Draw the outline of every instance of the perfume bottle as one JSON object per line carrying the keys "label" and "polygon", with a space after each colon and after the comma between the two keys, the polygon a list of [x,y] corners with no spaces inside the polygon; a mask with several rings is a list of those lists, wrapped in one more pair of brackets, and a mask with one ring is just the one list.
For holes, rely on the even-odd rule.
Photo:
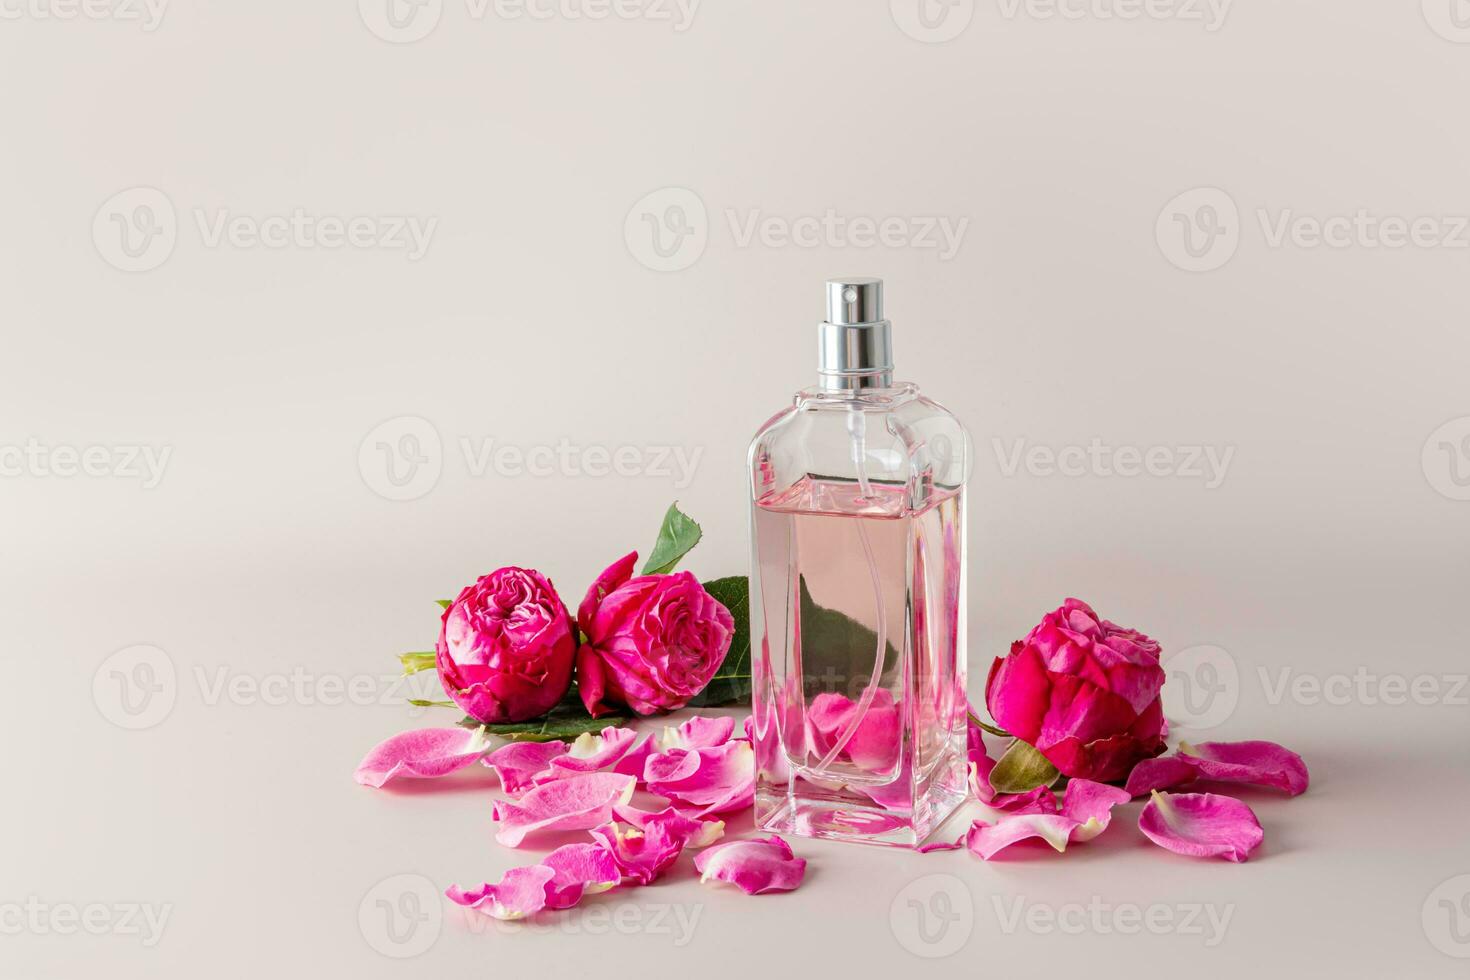
{"label": "perfume bottle", "polygon": [[956,418],[912,384],[893,382],[890,322],[883,317],[883,283],[870,277],[828,281],[826,320],[819,325],[819,382],[759,429],[750,449],[752,573],[750,592],[753,700],[752,731],[757,767],[755,811],[758,827],[799,835],[917,848],[963,802],[967,789],[965,623],[965,488],[971,457],[968,435]]}

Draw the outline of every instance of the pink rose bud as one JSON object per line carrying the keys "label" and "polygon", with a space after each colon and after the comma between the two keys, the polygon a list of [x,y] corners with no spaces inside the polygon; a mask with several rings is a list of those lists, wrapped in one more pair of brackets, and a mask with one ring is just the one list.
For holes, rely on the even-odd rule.
{"label": "pink rose bud", "polygon": [[586,638],[577,655],[577,680],[582,701],[594,718],[624,706],[641,715],[680,708],[705,688],[722,663],[733,639],[734,625],[730,612],[709,594],[690,572],[630,577],[638,556],[635,551],[614,563],[594,583],[578,611],[578,624]]}
{"label": "pink rose bud", "polygon": [[534,570],[508,566],[492,572],[464,589],[444,613],[436,653],[437,669],[446,693],[469,715],[484,724],[518,722],[545,715],[563,697],[570,685],[576,642],[571,617],[549,580]]}
{"label": "pink rose bud", "polygon": [[1025,639],[1013,644],[1009,656],[994,660],[987,683],[986,703],[998,725],[1036,748],[1065,775],[1104,782],[1124,779],[1138,761],[1164,752],[1164,723],[1159,694],[1166,676],[1160,664],[1160,645],[1143,634],[1100,619],[1086,603],[1068,598],[1062,607],[1048,614]]}

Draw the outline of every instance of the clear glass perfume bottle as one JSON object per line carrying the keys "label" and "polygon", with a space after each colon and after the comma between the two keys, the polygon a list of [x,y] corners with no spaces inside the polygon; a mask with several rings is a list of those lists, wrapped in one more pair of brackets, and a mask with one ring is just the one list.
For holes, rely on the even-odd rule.
{"label": "clear glass perfume bottle", "polygon": [[911,384],[892,382],[890,323],[882,317],[882,280],[854,277],[827,282],[827,319],[819,327],[819,385],[796,394],[795,403],[762,426],[750,448],[752,568],[751,586],[753,735],[757,761],[756,822],[762,828],[801,835],[916,847],[963,801],[966,792],[965,489],[971,457],[968,436],[957,419]]}

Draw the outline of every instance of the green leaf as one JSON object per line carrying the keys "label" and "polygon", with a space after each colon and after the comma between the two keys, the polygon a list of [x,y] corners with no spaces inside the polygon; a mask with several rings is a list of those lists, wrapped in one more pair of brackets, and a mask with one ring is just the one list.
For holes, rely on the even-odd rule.
{"label": "green leaf", "polygon": [[698,544],[703,533],[699,525],[679,510],[676,501],[666,513],[654,547],[641,571],[640,575],[666,574],[672,571],[683,557]]}
{"label": "green leaf", "polygon": [[619,727],[627,724],[628,718],[624,716],[605,716],[595,719],[591,718],[573,688],[545,717],[524,722],[483,725],[473,718],[465,717],[459,724],[463,727],[475,729],[483,728],[488,734],[515,741],[542,742],[574,739],[583,733],[597,733],[607,726]]}
{"label": "green leaf", "polygon": [[998,761],[990,773],[989,782],[997,794],[1022,794],[1042,786],[1050,786],[1058,780],[1060,773],[1041,752],[1022,740],[1016,739]]}
{"label": "green leaf", "polygon": [[435,602],[443,609],[448,609],[453,604],[453,600],[440,599]]}
{"label": "green leaf", "polygon": [[724,661],[705,689],[687,703],[693,707],[706,707],[735,703],[749,704],[752,689],[751,674],[751,648],[749,606],[749,579],[745,576],[732,576],[703,583],[705,590],[729,611],[734,621],[734,635]]}
{"label": "green leaf", "polygon": [[405,676],[414,674],[424,670],[434,669],[436,665],[436,656],[434,652],[412,652],[399,655],[399,659],[404,671]]}
{"label": "green leaf", "polygon": [[[803,576],[799,581],[801,663],[806,679],[805,688],[808,697],[824,692],[835,692],[855,699],[868,684],[872,675],[877,644],[877,632],[842,612],[819,606],[812,597]],[[884,672],[897,669],[900,654],[890,641],[884,644]]]}

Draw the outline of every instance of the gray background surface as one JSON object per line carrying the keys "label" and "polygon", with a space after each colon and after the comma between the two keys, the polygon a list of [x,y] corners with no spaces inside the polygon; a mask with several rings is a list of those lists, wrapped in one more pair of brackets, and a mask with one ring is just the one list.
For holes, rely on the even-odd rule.
{"label": "gray background surface", "polygon": [[[0,4],[0,330],[0,654],[4,659],[7,804],[0,811],[0,971],[9,976],[504,975],[1009,974],[1045,967],[1068,975],[1461,976],[1470,950],[1470,714],[1463,604],[1470,578],[1470,403],[1466,292],[1470,3],[1244,0],[1231,4],[958,0],[921,21],[914,2],[699,3],[688,23],[674,5],[574,6],[429,4],[391,27],[384,3],[173,2],[155,23],[141,6]],[[745,570],[744,452],[750,434],[811,378],[823,278],[854,272],[886,277],[899,371],[952,408],[974,432],[969,613],[973,694],[992,658],[1068,594],[1160,639],[1170,659],[1169,711],[1185,737],[1277,739],[1306,755],[1314,788],[1294,801],[1251,792],[1267,841],[1249,865],[1188,862],[1142,840],[1133,805],[1093,844],[992,862],[798,841],[812,871],[796,895],[752,899],[677,876],[654,888],[607,895],[545,930],[475,931],[429,893],[410,929],[408,893],[487,880],[526,858],[492,842],[489,773],[389,794],[354,786],[350,770],[373,742],[427,718],[403,705],[393,655],[433,642],[436,598],[503,563],[541,568],[574,604],[596,571],[631,547],[645,548],[674,497],[707,530],[690,566],[707,577]],[[152,933],[125,911],[142,905],[168,918]],[[426,250],[399,246],[398,224],[427,233]],[[1126,935],[1135,908],[1160,926]]]}

